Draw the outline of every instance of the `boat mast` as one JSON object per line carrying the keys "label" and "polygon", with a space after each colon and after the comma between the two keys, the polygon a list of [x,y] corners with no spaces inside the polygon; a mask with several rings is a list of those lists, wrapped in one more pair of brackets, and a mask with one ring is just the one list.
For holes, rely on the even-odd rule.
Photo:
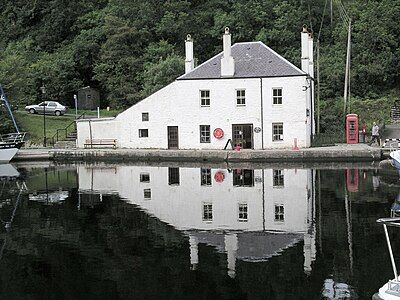
{"label": "boat mast", "polygon": [[5,94],[3,89],[1,85],[0,86],[0,92],[1,102],[2,100],[5,104],[11,118],[13,122],[13,124],[15,128],[17,133],[21,133],[20,132],[16,123],[14,116],[13,116],[11,108]]}

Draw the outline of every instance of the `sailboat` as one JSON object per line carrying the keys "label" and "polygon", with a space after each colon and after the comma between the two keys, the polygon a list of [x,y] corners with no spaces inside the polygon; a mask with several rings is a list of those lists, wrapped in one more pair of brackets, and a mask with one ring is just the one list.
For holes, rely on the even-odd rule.
{"label": "sailboat", "polygon": [[23,146],[26,133],[20,132],[17,125],[9,104],[5,94],[1,85],[0,84],[1,101],[5,106],[8,111],[13,122],[14,127],[17,132],[5,134],[0,135],[0,164],[4,163],[8,163],[15,155],[22,146]]}

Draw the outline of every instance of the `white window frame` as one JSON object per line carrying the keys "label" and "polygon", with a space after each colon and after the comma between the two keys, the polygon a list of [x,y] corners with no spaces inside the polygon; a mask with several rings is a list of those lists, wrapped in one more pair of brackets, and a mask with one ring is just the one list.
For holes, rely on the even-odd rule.
{"label": "white window frame", "polygon": [[[283,104],[283,88],[279,87],[276,87],[272,88],[272,104],[275,105],[279,106]],[[275,95],[275,90],[278,94],[280,90],[280,95]]]}
{"label": "white window frame", "polygon": [[[211,169],[205,168],[201,168],[200,171],[201,186],[212,186],[212,173]],[[205,177],[204,184],[203,181],[203,175]]]}
{"label": "white window frame", "polygon": [[[149,137],[149,134],[148,129],[139,129],[139,138],[145,138]],[[142,133],[147,132],[147,136],[142,135],[144,134]]]}
{"label": "white window frame", "polygon": [[[210,102],[211,104],[210,97],[210,90],[200,90],[200,106],[203,107],[210,107]],[[204,96],[203,94],[204,92]],[[208,92],[208,96],[207,94]]]}
{"label": "white window frame", "polygon": [[201,125],[199,126],[200,136],[200,143],[211,143],[211,138],[210,125]]}
{"label": "white window frame", "polygon": [[285,215],[284,210],[285,212],[284,204],[275,204],[274,207],[274,221],[278,223],[284,223],[285,219]]}
{"label": "white window frame", "polygon": [[239,203],[238,206],[238,221],[241,222],[247,222],[248,220],[248,204],[246,203]]}
{"label": "white window frame", "polygon": [[[274,122],[276,123],[272,123],[272,141],[275,142],[279,142],[284,140],[284,127],[283,122]],[[275,131],[275,126],[281,126],[281,133],[278,131],[276,134]]]}
{"label": "white window frame", "polygon": [[282,169],[273,169],[273,187],[276,188],[283,188],[284,186],[284,170]]}
{"label": "white window frame", "polygon": [[[246,90],[244,89],[236,89],[236,105],[239,106],[246,106]],[[241,94],[242,93],[244,94]]]}
{"label": "white window frame", "polygon": [[203,202],[202,205],[202,220],[205,222],[212,222],[213,220],[213,204],[210,202]]}

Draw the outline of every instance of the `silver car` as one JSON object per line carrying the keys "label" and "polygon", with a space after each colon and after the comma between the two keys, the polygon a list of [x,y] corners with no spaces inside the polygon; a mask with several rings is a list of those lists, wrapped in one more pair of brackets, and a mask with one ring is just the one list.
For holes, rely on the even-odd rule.
{"label": "silver car", "polygon": [[46,114],[53,114],[57,116],[63,115],[66,111],[67,107],[60,104],[60,103],[53,101],[46,101],[36,105],[29,105],[25,107],[25,110],[32,114],[38,113],[41,114],[45,113]]}

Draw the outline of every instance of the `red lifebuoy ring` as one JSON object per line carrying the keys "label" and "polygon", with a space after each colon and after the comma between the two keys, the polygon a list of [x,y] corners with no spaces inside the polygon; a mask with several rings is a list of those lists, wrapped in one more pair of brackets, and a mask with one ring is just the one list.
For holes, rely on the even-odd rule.
{"label": "red lifebuoy ring", "polygon": [[224,131],[220,128],[216,128],[213,133],[214,137],[218,139],[221,139],[224,135]]}
{"label": "red lifebuoy ring", "polygon": [[219,183],[223,182],[225,177],[225,175],[223,171],[217,171],[214,176],[215,181]]}

